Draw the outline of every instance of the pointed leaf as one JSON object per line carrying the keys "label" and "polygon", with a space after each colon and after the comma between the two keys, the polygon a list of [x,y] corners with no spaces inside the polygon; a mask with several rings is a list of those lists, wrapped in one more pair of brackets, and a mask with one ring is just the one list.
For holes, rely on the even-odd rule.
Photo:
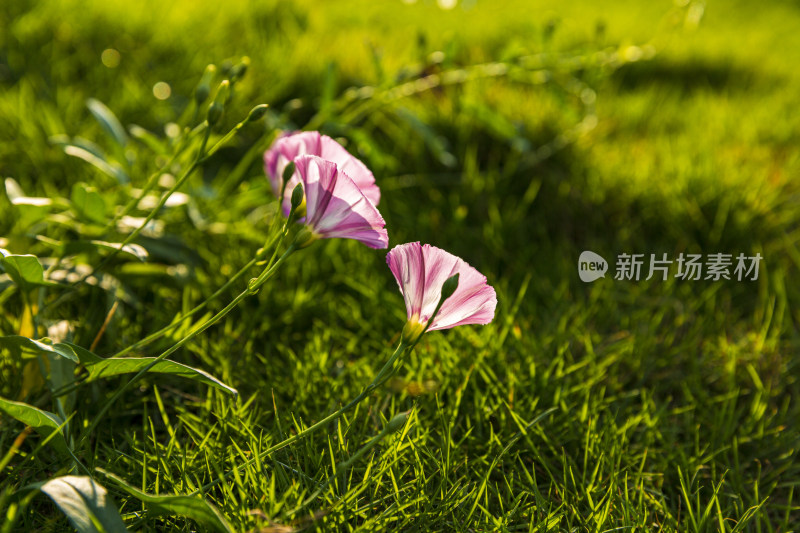
{"label": "pointed leaf", "polygon": [[21,402],[16,402],[0,397],[0,411],[33,428],[38,434],[44,438],[52,437],[48,443],[53,445],[58,452],[66,456],[70,455],[68,446],[65,438],[60,429],[64,422],[58,415]]}
{"label": "pointed leaf", "polygon": [[120,533],[128,531],[113,501],[108,495],[106,489],[87,476],[62,476],[40,484],[36,487],[49,496],[67,517],[79,533]]}
{"label": "pointed leaf", "polygon": [[19,185],[14,179],[9,177],[5,181],[6,193],[10,201],[14,205],[48,206],[52,204],[52,200],[50,198],[38,197],[27,197]]}
{"label": "pointed leaf", "polygon": [[83,160],[89,163],[105,174],[115,179],[120,183],[125,184],[130,181],[128,176],[122,168],[103,159],[83,148],[73,145],[65,145],[63,149],[66,154]]}
{"label": "pointed leaf", "polygon": [[[66,343],[74,350],[80,361],[90,373],[86,381],[93,381],[97,379],[138,372],[153,362],[156,358],[116,358],[104,359],[83,348],[70,343]],[[238,391],[222,382],[205,371],[165,359],[155,364],[148,372],[172,375],[200,382],[215,387],[235,396],[238,395]]]}
{"label": "pointed leaf", "polygon": [[140,245],[131,243],[123,246],[121,243],[116,243],[97,240],[78,240],[68,242],[64,247],[64,251],[68,254],[77,253],[83,251],[97,249],[105,251],[118,250],[119,254],[126,255],[142,262],[146,261],[149,255],[146,249]]}
{"label": "pointed leaf", "polygon": [[179,495],[155,495],[145,493],[129,485],[118,477],[110,473],[100,470],[105,475],[114,482],[123,490],[132,496],[145,503],[149,515],[156,516],[183,516],[189,518],[211,530],[222,533],[233,533],[234,529],[217,508],[199,496]]}
{"label": "pointed leaf", "polygon": [[79,359],[73,348],[69,344],[63,343],[53,343],[49,338],[45,337],[38,340],[31,339],[27,337],[15,335],[6,336],[0,337],[0,346],[13,347],[24,347],[36,351],[60,356],[78,363]]}
{"label": "pointed leaf", "polygon": [[120,122],[111,110],[104,104],[98,100],[91,98],[86,102],[88,108],[95,118],[107,132],[111,135],[120,146],[125,146],[127,142],[127,136]]}

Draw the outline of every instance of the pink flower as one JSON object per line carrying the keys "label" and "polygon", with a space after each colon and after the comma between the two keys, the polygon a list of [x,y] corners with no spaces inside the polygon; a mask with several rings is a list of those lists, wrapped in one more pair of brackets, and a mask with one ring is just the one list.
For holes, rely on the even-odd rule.
{"label": "pink flower", "polygon": [[417,241],[396,246],[387,254],[387,262],[397,281],[405,301],[410,330],[420,333],[436,308],[442,293],[442,286],[446,280],[458,272],[459,276],[457,289],[442,305],[429,330],[440,330],[466,324],[488,324],[493,320],[497,302],[495,290],[487,284],[486,277],[461,259],[445,251],[427,244],[421,245]]}
{"label": "pink flower", "polygon": [[[304,154],[315,155],[336,164],[340,171],[344,171],[373,204],[378,205],[380,198],[380,190],[375,183],[375,179],[371,171],[358,159],[354,157],[343,147],[333,139],[316,131],[289,133],[278,138],[264,154],[264,167],[271,184],[274,194],[279,198],[283,189],[283,173],[286,166],[297,157]],[[287,184],[283,206],[284,214],[289,213],[291,191],[297,182]]]}
{"label": "pink flower", "polygon": [[[290,181],[302,184],[305,196],[305,217],[303,221],[315,238],[349,238],[357,240],[373,248],[388,248],[388,238],[384,220],[374,205],[362,192],[349,176],[334,163],[314,155],[302,155],[294,159],[296,170]],[[285,194],[290,197],[292,188]]]}

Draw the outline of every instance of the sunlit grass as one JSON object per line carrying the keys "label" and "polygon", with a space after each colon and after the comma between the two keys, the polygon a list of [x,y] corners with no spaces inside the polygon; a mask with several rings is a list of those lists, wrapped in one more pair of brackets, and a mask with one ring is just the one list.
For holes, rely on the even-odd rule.
{"label": "sunlit grass", "polygon": [[[406,316],[384,255],[347,241],[324,242],[293,258],[270,285],[173,357],[240,389],[239,399],[188,381],[151,376],[126,393],[81,456],[89,468],[103,468],[149,493],[189,493],[227,473],[237,473],[205,494],[239,530],[420,531],[605,531],[615,529],[681,531],[786,531],[798,528],[798,313],[797,176],[798,13],[789,3],[708,2],[702,14],[664,3],[567,3],[555,9],[538,2],[475,3],[444,12],[433,2],[261,2],[143,2],[127,5],[96,1],[7,2],[0,10],[0,171],[35,196],[66,197],[79,180],[98,186],[111,206],[123,202],[120,188],[49,141],[54,134],[80,135],[112,150],[84,103],[91,96],[107,103],[126,125],[136,123],[160,135],[184,111],[205,65],[249,55],[251,63],[226,118],[229,127],[257,103],[267,103],[284,124],[299,127],[355,85],[391,91],[402,68],[409,78],[543,53],[551,78],[516,80],[504,74],[430,90],[359,112],[354,106],[329,114],[320,129],[345,140],[376,173],[392,245],[414,239],[448,248],[484,272],[498,291],[498,315],[493,325],[428,334],[392,381],[324,432],[282,450],[264,462],[236,470],[260,452],[334,411],[368,384],[392,350]],[[191,203],[160,215],[172,239],[150,263],[119,268],[122,293],[86,289],[52,316],[73,321],[76,345],[91,346],[116,297],[123,299],[95,351],[110,356],[202,301],[251,258],[268,233],[275,211],[258,156],[238,172],[232,169],[252,145],[266,147],[264,124],[250,125],[183,189]],[[576,257],[587,248],[611,259],[619,253],[759,252],[766,258],[758,282],[601,281],[586,286],[576,277]],[[54,454],[30,434],[0,477],[0,524],[12,502],[21,513],[14,527],[27,531],[68,530],[67,522],[45,497],[19,501],[15,490],[67,472]],[[47,254],[36,210],[14,207],[0,194],[0,246],[18,253]],[[142,505],[97,472],[132,530],[195,530],[192,520],[141,515]],[[413,411],[406,429],[386,438],[344,476],[335,468],[377,434],[393,413]],[[81,388],[74,425],[88,425],[122,379]],[[650,49],[656,55],[633,63],[572,69],[564,58]],[[0,291],[0,334],[19,334],[21,303]],[[21,424],[2,418],[0,457],[24,429]],[[153,168],[144,157],[132,166],[131,179],[140,188]],[[575,78],[595,93],[589,107],[568,83]],[[154,357],[181,337],[181,331],[141,352]],[[570,142],[544,157],[537,150],[566,134]],[[245,286],[243,281],[210,307],[216,312]],[[110,68],[101,59],[108,48],[119,52],[119,64]],[[169,84],[171,95],[159,101],[152,90],[158,82]],[[55,226],[47,237],[70,236],[71,228]],[[310,504],[306,499],[331,477],[331,484]],[[574,130],[588,115],[594,128]]]}

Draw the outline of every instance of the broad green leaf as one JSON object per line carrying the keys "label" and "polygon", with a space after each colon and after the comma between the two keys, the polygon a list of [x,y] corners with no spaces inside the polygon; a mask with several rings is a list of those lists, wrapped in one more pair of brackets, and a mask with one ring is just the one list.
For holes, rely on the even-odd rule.
{"label": "broad green leaf", "polygon": [[44,280],[44,270],[36,256],[27,254],[23,255],[12,254],[5,250],[0,248],[0,265],[9,276],[18,286],[24,290],[28,290],[38,285],[58,286],[58,284]]}
{"label": "broad green leaf", "polygon": [[91,98],[87,100],[86,105],[95,118],[101,125],[115,140],[121,146],[125,146],[127,142],[127,136],[124,129],[119,121],[112,111],[104,104],[98,100]]}
{"label": "broad green leaf", "polygon": [[113,501],[108,495],[106,489],[87,476],[62,476],[35,486],[52,499],[55,503],[67,517],[79,533],[119,533],[128,531]]}
{"label": "broad green leaf", "polygon": [[8,253],[3,250],[0,260],[5,271],[14,282],[19,286],[25,288],[26,286],[39,284],[44,281],[44,271],[36,256],[32,255],[17,255]]}
{"label": "broad green leaf", "polygon": [[93,188],[89,187],[82,183],[79,183],[72,187],[71,201],[80,214],[82,214],[91,220],[102,223],[106,221],[106,205],[101,195]]}
{"label": "broad green leaf", "polygon": [[210,530],[222,533],[233,533],[234,529],[216,507],[204,500],[201,496],[177,495],[156,495],[145,493],[131,486],[115,475],[98,469],[127,493],[141,501],[145,504],[148,514],[152,516],[181,516],[189,518]]}
{"label": "broad green leaf", "polygon": [[62,343],[54,343],[47,337],[36,340],[27,337],[15,335],[6,336],[0,337],[0,346],[13,347],[24,347],[36,351],[60,356],[78,363],[79,359],[75,351],[70,344]]}
{"label": "broad green leaf", "polygon": [[[125,374],[137,373],[155,360],[155,358],[116,358],[104,359],[85,349],[70,343],[66,343],[74,350],[80,361],[89,372],[88,381]],[[165,359],[155,364],[148,372],[171,375],[193,380],[221,389],[235,396],[239,392],[204,371]]]}
{"label": "broad green leaf", "polygon": [[21,402],[16,402],[0,397],[0,411],[33,428],[42,438],[52,437],[48,443],[53,445],[59,453],[68,456],[70,455],[68,446],[65,438],[60,429],[64,422],[58,415]]}

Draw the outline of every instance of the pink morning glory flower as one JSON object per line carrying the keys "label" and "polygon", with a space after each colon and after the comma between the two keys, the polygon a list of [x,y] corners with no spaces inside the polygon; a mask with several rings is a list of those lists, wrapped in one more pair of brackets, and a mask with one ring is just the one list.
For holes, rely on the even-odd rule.
{"label": "pink morning glory flower", "polygon": [[495,290],[487,284],[486,277],[461,259],[445,251],[430,245],[413,242],[396,246],[387,254],[387,262],[396,279],[406,304],[408,323],[404,333],[409,332],[418,335],[435,310],[441,296],[443,283],[455,274],[459,274],[458,285],[454,293],[446,299],[428,330],[439,330],[467,324],[488,324],[493,320],[497,302]]}
{"label": "pink morning glory flower", "polygon": [[[385,229],[385,222],[375,206],[348,175],[334,163],[314,155],[302,155],[294,159],[296,170],[288,184],[301,183],[303,188],[305,213],[303,221],[314,238],[348,238],[357,240],[373,248],[388,248],[388,235]],[[291,188],[286,195],[291,196]],[[300,208],[302,216],[303,203]]]}
{"label": "pink morning glory flower", "polygon": [[[361,190],[364,196],[377,206],[380,199],[380,190],[375,183],[375,179],[371,171],[358,159],[353,156],[337,142],[331,138],[316,131],[292,133],[280,136],[264,154],[264,169],[270,181],[274,194],[279,198],[283,189],[283,172],[287,165],[301,155],[315,155],[336,164],[340,171],[344,171]],[[283,208],[284,214],[288,214],[290,207],[290,198],[284,198]],[[287,184],[285,197],[289,197],[292,190],[297,182]]]}

